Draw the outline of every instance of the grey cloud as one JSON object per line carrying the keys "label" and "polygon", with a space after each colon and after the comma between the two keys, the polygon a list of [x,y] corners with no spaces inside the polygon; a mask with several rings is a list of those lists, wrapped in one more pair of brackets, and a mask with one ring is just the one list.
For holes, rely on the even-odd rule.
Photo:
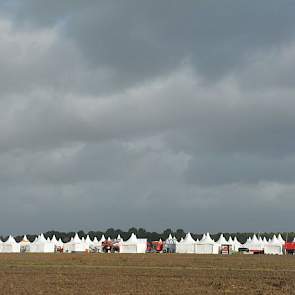
{"label": "grey cloud", "polygon": [[[43,231],[54,228],[64,230],[141,226],[155,230],[167,227],[183,227],[191,231],[293,230],[290,218],[294,192],[294,84],[292,79],[295,66],[293,1],[262,1],[250,3],[245,1],[125,1],[121,3],[113,1],[51,1],[0,1],[0,193],[1,197],[0,224],[7,224],[7,218],[15,217],[3,230],[4,232]],[[273,224],[273,215],[277,216],[280,222]],[[112,221],[106,220],[106,214],[112,214]]]}
{"label": "grey cloud", "polygon": [[65,35],[73,39],[88,61],[94,67],[108,66],[112,68],[120,77],[123,84],[129,85],[165,73],[174,69],[187,59],[194,65],[195,69],[208,77],[220,78],[224,74],[247,62],[252,51],[259,50],[267,51],[271,48],[276,48],[287,42],[294,40],[294,34],[292,28],[294,24],[293,14],[294,4],[290,1],[262,1],[251,3],[230,0],[221,2],[211,0],[200,2],[190,0],[185,2],[173,1],[151,1],[145,2],[131,0],[120,3],[116,1],[96,1],[76,2],[60,1],[53,3],[32,0],[23,2],[16,2],[11,9],[16,20],[21,26],[25,23],[31,23],[37,26],[51,26],[60,25]]}
{"label": "grey cloud", "polygon": [[215,186],[234,183],[253,183],[265,182],[294,183],[295,179],[294,178],[294,158],[273,158],[260,156],[258,157],[240,154],[220,155],[216,156],[211,154],[209,156],[205,156],[200,158],[196,157],[190,162],[188,171],[187,172],[187,180],[191,183],[208,186]]}

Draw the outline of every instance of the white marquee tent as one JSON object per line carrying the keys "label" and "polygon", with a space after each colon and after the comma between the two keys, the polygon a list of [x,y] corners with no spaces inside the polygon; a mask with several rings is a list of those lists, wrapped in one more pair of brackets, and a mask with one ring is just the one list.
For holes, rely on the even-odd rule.
{"label": "white marquee tent", "polygon": [[187,233],[184,239],[183,239],[178,243],[176,245],[176,252],[179,253],[195,253],[195,246],[196,242],[192,237],[190,233]]}
{"label": "white marquee tent", "polygon": [[42,234],[40,234],[37,239],[37,240],[30,244],[30,252],[35,253],[53,253],[55,250],[54,244],[52,243],[51,242],[49,238],[49,240],[45,239],[44,235]]}
{"label": "white marquee tent", "polygon": [[61,239],[57,240],[56,236],[54,234],[50,242],[54,245],[55,251],[58,249],[62,249],[64,248],[64,244]]}
{"label": "white marquee tent", "polygon": [[[195,253],[200,254],[218,254],[220,245],[214,241],[211,237],[209,233],[205,234],[207,235],[203,235],[202,239],[200,241],[196,242],[195,249]],[[221,241],[223,240],[221,236]]]}
{"label": "white marquee tent", "polygon": [[240,250],[238,249],[242,247],[242,245],[238,240],[236,236],[235,236],[233,240],[230,236],[229,241],[229,242],[232,246],[232,250],[235,252],[237,252]]}
{"label": "white marquee tent", "polygon": [[30,246],[31,244],[26,235],[24,235],[22,239],[19,243],[20,247],[20,251],[23,252],[30,252]]}
{"label": "white marquee tent", "polygon": [[264,253],[267,254],[271,254],[282,255],[283,253],[283,247],[281,241],[274,235],[270,242],[267,242],[264,246]]}
{"label": "white marquee tent", "polygon": [[19,243],[16,242],[14,238],[10,235],[7,241],[3,242],[1,246],[1,252],[4,253],[19,253],[20,251],[20,247]]}
{"label": "white marquee tent", "polygon": [[264,249],[264,245],[261,239],[260,241],[254,233],[252,240],[251,238],[247,240],[245,244],[243,246],[244,248],[248,248],[250,252],[257,251],[265,250]]}
{"label": "white marquee tent", "polygon": [[134,233],[132,233],[129,239],[125,241],[122,240],[120,243],[120,252],[123,253],[145,253],[146,249],[146,247],[147,239],[138,239]]}
{"label": "white marquee tent", "polygon": [[76,233],[73,239],[72,237],[71,240],[67,243],[64,244],[64,251],[67,252],[85,252],[86,250],[86,245],[84,240],[84,243],[82,239],[80,239],[80,238],[77,233]]}

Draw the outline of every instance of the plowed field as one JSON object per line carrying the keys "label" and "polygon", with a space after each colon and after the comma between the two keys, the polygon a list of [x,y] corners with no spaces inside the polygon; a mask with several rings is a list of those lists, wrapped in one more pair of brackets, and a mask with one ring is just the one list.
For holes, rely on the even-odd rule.
{"label": "plowed field", "polygon": [[295,256],[268,256],[240,255],[226,256],[146,254],[142,255],[104,254],[0,254],[0,294],[133,294],[264,294],[295,294]]}

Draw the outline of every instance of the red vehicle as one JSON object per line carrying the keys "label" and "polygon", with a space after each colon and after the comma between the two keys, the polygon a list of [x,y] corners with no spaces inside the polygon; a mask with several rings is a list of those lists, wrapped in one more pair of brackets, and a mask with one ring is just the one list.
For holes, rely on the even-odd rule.
{"label": "red vehicle", "polygon": [[118,252],[119,254],[120,250],[120,247],[118,242],[117,241],[107,240],[102,242],[102,251],[105,253],[114,253]]}
{"label": "red vehicle", "polygon": [[284,248],[287,254],[294,254],[295,252],[295,242],[286,242],[284,246]]}
{"label": "red vehicle", "polygon": [[147,243],[147,247],[146,252],[149,253],[161,253],[163,251],[164,243],[161,241],[152,241]]}

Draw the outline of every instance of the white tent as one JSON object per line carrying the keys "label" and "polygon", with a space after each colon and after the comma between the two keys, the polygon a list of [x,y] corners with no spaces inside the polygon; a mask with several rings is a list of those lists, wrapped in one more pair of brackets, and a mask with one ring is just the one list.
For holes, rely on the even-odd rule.
{"label": "white tent", "polygon": [[[90,237],[88,236],[90,235],[87,235],[85,240],[84,243],[85,245],[85,249],[89,251],[89,250],[94,248],[94,244]],[[82,241],[83,243],[83,238]]]}
{"label": "white tent", "polygon": [[137,253],[144,253],[146,252],[147,244],[147,239],[145,238],[138,238],[137,241]]}
{"label": "white tent", "polygon": [[54,244],[49,240],[48,242],[47,238],[46,240],[43,234],[40,234],[36,241],[33,242],[30,246],[30,252],[35,253],[53,253],[55,249],[54,246]]}
{"label": "white tent", "polygon": [[232,243],[230,241],[226,240],[226,239],[222,233],[221,233],[219,238],[216,242],[217,246],[218,244],[219,249],[219,253],[221,253],[222,249],[222,246],[226,245],[227,246],[231,246],[229,247],[233,248],[232,245]]}
{"label": "white tent", "polygon": [[23,252],[30,252],[30,246],[31,244],[26,235],[24,235],[22,240],[19,243],[20,247],[20,251]]}
{"label": "white tent", "polygon": [[63,249],[64,245],[61,239],[57,240],[55,235],[54,234],[50,242],[54,245],[55,251],[57,251],[59,249]]}
{"label": "white tent", "polygon": [[173,240],[173,238],[171,234],[170,233],[168,237],[165,241],[165,242],[169,242],[169,241]]}
{"label": "white tent", "polygon": [[184,239],[179,242],[176,246],[176,252],[179,253],[195,253],[195,244],[196,242],[192,237],[190,233],[187,233]]}
{"label": "white tent", "polygon": [[265,254],[271,254],[282,255],[283,253],[283,248],[281,243],[279,239],[274,235],[270,242],[264,245],[264,250]]}
{"label": "white tent", "polygon": [[229,241],[227,241],[225,237],[224,237],[222,233],[221,234],[219,238],[216,242],[216,244],[220,245],[218,246],[225,245],[230,245]]}
{"label": "white tent", "polygon": [[89,250],[93,252],[101,252],[102,246],[100,241],[98,241],[97,237],[94,237],[93,241],[91,242],[89,246]]}
{"label": "white tent", "polygon": [[255,234],[254,234],[252,239],[248,239],[246,242],[243,246],[244,248],[248,248],[250,252],[256,251],[260,251],[264,250],[264,245],[261,239],[261,241],[260,241]]}
{"label": "white tent", "polygon": [[282,237],[280,233],[278,236],[278,240],[281,245],[284,245],[285,243],[284,239]]}
{"label": "white tent", "polygon": [[[200,241],[196,242],[195,249],[195,253],[200,254],[218,254],[219,252],[219,244],[215,243],[215,241],[211,238],[209,233],[205,234],[207,235],[203,235],[202,239]],[[223,241],[222,237],[221,238]]]}
{"label": "white tent", "polygon": [[3,242],[2,245],[2,253],[19,253],[20,251],[20,246],[11,235],[10,235],[7,241]]}
{"label": "white tent", "polygon": [[146,247],[147,239],[138,239],[134,233],[132,233],[129,239],[125,241],[121,241],[120,244],[120,252],[123,253],[145,253],[146,249]]}
{"label": "white tent", "polygon": [[64,248],[65,252],[85,252],[86,250],[86,246],[85,241],[83,242],[84,241],[80,239],[77,233],[76,233],[74,237],[69,242],[64,244]]}
{"label": "white tent", "polygon": [[230,236],[229,241],[230,242],[232,246],[232,250],[235,252],[237,252],[240,250],[238,249],[242,247],[242,245],[238,240],[236,236],[235,236],[233,240],[232,239]]}
{"label": "white tent", "polygon": [[97,237],[94,237],[93,242],[93,246],[96,247],[101,246],[100,242],[98,241]]}
{"label": "white tent", "polygon": [[64,244],[61,238],[59,238],[57,245],[59,247],[64,248]]}
{"label": "white tent", "polygon": [[171,234],[169,234],[168,238],[165,240],[164,249],[167,253],[175,253],[176,251],[176,247],[177,241],[175,237],[173,238]]}
{"label": "white tent", "polygon": [[132,233],[129,239],[121,243],[120,252],[123,253],[137,253],[137,238],[135,234],[133,233]]}
{"label": "white tent", "polygon": [[49,241],[56,246],[58,244],[58,240],[57,240],[55,235],[53,235],[52,239]]}

